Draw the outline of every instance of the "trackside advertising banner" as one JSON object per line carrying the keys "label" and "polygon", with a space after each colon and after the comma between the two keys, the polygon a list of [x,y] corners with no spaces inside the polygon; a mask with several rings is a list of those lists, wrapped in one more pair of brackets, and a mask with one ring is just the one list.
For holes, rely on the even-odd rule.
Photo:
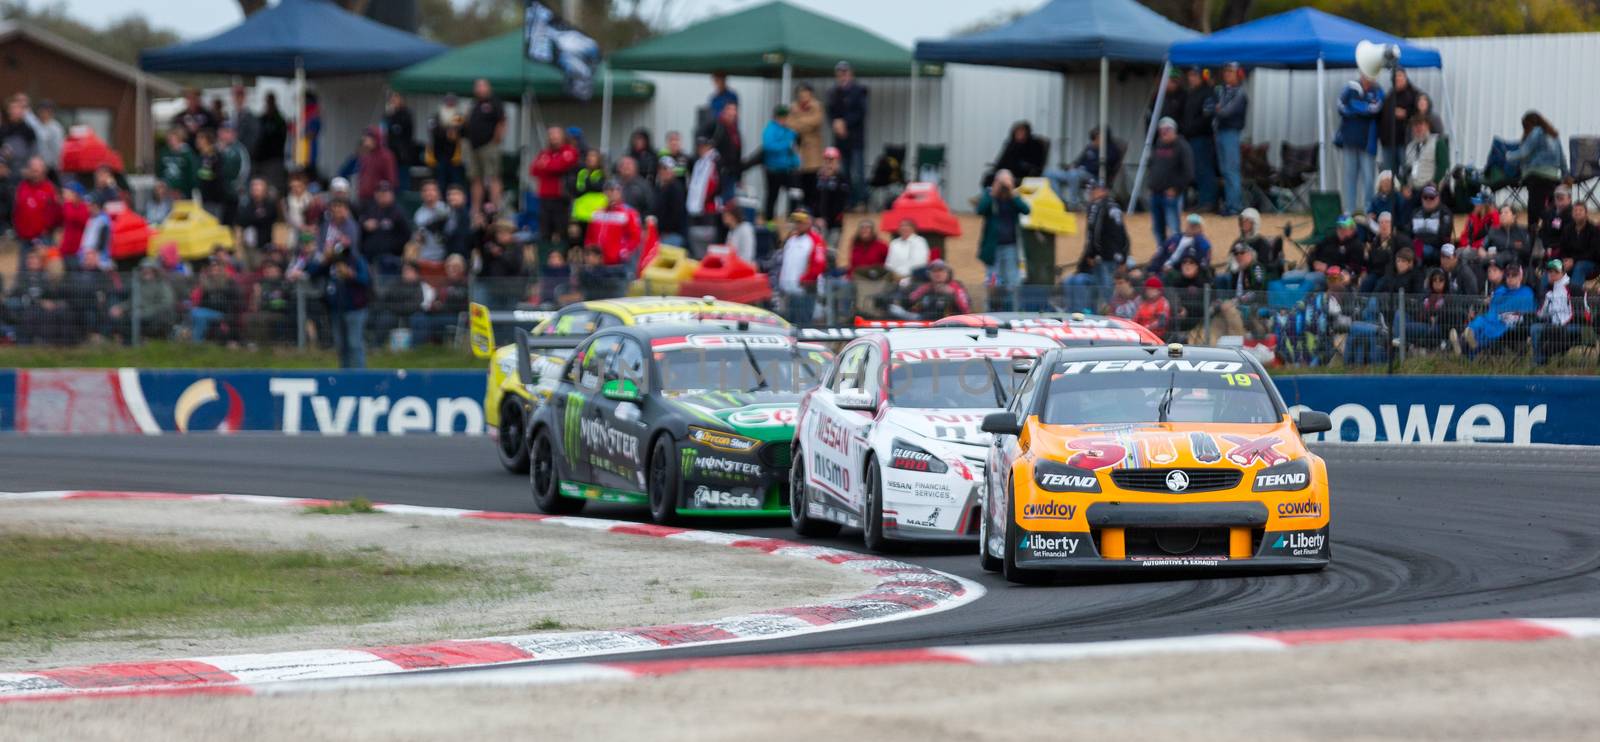
{"label": "trackside advertising banner", "polygon": [[318,372],[205,370],[144,371],[131,369],[0,371],[0,383],[11,382],[0,390],[0,429],[29,433],[120,433],[145,434],[255,431],[322,435],[481,434],[485,424],[481,405],[486,377],[482,371],[322,371]]}
{"label": "trackside advertising banner", "polygon": [[[267,432],[312,435],[476,435],[484,432],[482,401],[486,380],[483,371],[281,371],[88,369],[0,370],[0,431],[28,433],[125,433],[129,434]],[[1489,444],[1546,443],[1600,446],[1600,428],[1588,419],[1595,400],[1600,400],[1600,377],[1346,376],[1283,376],[1274,380],[1288,405],[1328,412],[1336,429],[1325,440],[1419,444],[1457,442]]]}
{"label": "trackside advertising banner", "polygon": [[1600,446],[1600,426],[1593,425],[1592,410],[1600,395],[1600,377],[1370,376],[1283,376],[1273,380],[1287,404],[1329,413],[1334,431],[1314,437],[1327,440],[1419,444],[1454,442],[1513,444],[1546,443]]}

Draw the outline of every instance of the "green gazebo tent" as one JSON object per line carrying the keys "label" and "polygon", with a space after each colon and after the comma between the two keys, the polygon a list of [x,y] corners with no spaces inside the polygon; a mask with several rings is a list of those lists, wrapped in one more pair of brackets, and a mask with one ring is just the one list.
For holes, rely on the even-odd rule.
{"label": "green gazebo tent", "polygon": [[[522,33],[519,29],[452,50],[428,60],[402,69],[391,78],[391,87],[405,93],[470,95],[473,82],[479,78],[487,78],[500,98],[517,101],[526,90],[542,100],[568,100],[561,72],[555,66],[526,60],[521,49]],[[630,73],[618,73],[613,81],[613,95],[630,100],[649,100],[654,94],[654,84]]]}

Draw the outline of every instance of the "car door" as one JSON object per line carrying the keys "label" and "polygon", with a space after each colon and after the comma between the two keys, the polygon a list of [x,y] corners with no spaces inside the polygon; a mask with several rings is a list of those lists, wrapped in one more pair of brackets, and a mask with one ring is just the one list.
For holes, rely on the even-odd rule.
{"label": "car door", "polygon": [[600,424],[588,423],[589,435],[584,438],[584,447],[590,461],[593,481],[601,486],[634,492],[644,492],[644,460],[648,453],[645,449],[646,424],[643,419],[643,408],[648,391],[645,354],[639,342],[633,338],[616,336],[617,343],[604,368],[600,385],[614,381],[632,381],[641,398],[636,401],[609,399],[602,393],[596,393],[591,404]]}
{"label": "car door", "polygon": [[[988,518],[991,526],[991,533],[1003,532],[1005,525],[1003,518],[1007,504],[1007,484],[1013,464],[1022,453],[1019,438],[1011,435],[995,434],[989,448],[986,464],[986,485],[983,508],[983,517]],[[1005,409],[1007,413],[1024,422],[1033,407],[1038,385],[1042,372],[1036,369],[1028,375]]]}
{"label": "car door", "polygon": [[615,335],[606,335],[592,339],[583,345],[568,367],[568,383],[555,411],[561,427],[561,457],[573,482],[596,483],[589,453],[590,443],[596,438],[598,418],[601,413],[598,404],[600,388],[607,365],[616,351],[619,340]]}
{"label": "car door", "polygon": [[832,377],[814,393],[808,410],[807,475],[814,489],[826,494],[831,500],[859,513],[861,458],[864,426],[870,425],[872,414],[864,411],[843,409],[839,405],[840,397],[860,399],[865,395],[874,400],[880,389],[873,378],[874,357],[880,355],[872,341],[861,341],[847,347],[841,355]]}

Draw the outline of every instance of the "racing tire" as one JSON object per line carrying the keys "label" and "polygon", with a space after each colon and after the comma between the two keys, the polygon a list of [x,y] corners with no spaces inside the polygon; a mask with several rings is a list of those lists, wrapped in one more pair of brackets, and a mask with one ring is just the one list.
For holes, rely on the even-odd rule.
{"label": "racing tire", "polygon": [[862,479],[863,501],[862,527],[864,544],[868,551],[877,553],[891,550],[894,544],[884,533],[884,522],[880,468],[875,458],[868,458]]}
{"label": "racing tire", "polygon": [[647,495],[652,521],[664,525],[674,522],[678,519],[678,494],[680,487],[679,459],[674,455],[675,449],[671,436],[663,434],[656,438],[647,465]]}
{"label": "racing tire", "polygon": [[798,536],[810,538],[830,537],[837,535],[841,528],[841,524],[812,517],[808,513],[809,495],[807,494],[804,457],[800,449],[796,447],[792,459],[789,488],[790,512],[791,525]]}
{"label": "racing tire", "polygon": [[1006,500],[1005,539],[1004,537],[1005,552],[1001,559],[1002,563],[1001,570],[1005,579],[1011,582],[1028,585],[1049,584],[1054,576],[1048,571],[1018,567],[1015,560],[1022,529],[1016,524],[1013,515],[1011,486],[1008,484],[1008,494]]}
{"label": "racing tire", "polygon": [[992,556],[988,550],[989,536],[988,532],[990,517],[988,513],[982,513],[980,519],[979,548],[979,561],[981,569],[989,573],[1001,573],[1004,567],[1002,559]]}
{"label": "racing tire", "polygon": [[553,443],[547,430],[541,428],[533,437],[528,453],[529,463],[529,480],[535,505],[545,514],[572,514],[581,511],[586,504],[584,500],[564,497],[559,492],[559,474],[555,457]]}
{"label": "racing tire", "polygon": [[524,427],[527,419],[523,404],[514,400],[510,400],[502,405],[496,450],[501,465],[508,471],[515,474],[525,474],[529,472],[529,463],[528,438]]}

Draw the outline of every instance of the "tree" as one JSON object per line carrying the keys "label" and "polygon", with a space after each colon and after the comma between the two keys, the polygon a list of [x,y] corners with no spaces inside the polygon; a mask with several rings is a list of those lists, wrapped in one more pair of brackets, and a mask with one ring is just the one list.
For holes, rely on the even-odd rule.
{"label": "tree", "polygon": [[[1323,11],[1355,21],[1403,38],[1543,33],[1561,33],[1600,30],[1600,0],[1523,0],[1516,2],[1501,0],[1313,0],[1309,5]],[[1249,11],[1250,18],[1271,15],[1308,4],[1300,0],[1258,0]]]}
{"label": "tree", "polygon": [[[520,28],[524,10],[523,0],[471,0],[465,3],[449,0],[421,0],[419,34],[441,43],[457,46],[475,42]],[[628,47],[655,35],[674,6],[673,0],[662,0],[656,4],[656,15],[645,17],[640,0],[579,0],[576,17],[566,19],[598,41],[604,53]],[[560,3],[546,2],[554,8]]]}
{"label": "tree", "polygon": [[952,36],[962,36],[989,30],[1004,26],[1027,14],[1028,11],[1021,8],[995,10],[984,18],[979,19],[954,29],[950,32]]}
{"label": "tree", "polygon": [[2,0],[0,4],[0,18],[26,23],[129,64],[136,64],[139,51],[177,43],[181,39],[177,33],[169,29],[155,27],[141,14],[134,12],[112,20],[103,28],[97,28],[70,16],[64,3],[59,1],[45,5],[35,6],[25,0]]}

